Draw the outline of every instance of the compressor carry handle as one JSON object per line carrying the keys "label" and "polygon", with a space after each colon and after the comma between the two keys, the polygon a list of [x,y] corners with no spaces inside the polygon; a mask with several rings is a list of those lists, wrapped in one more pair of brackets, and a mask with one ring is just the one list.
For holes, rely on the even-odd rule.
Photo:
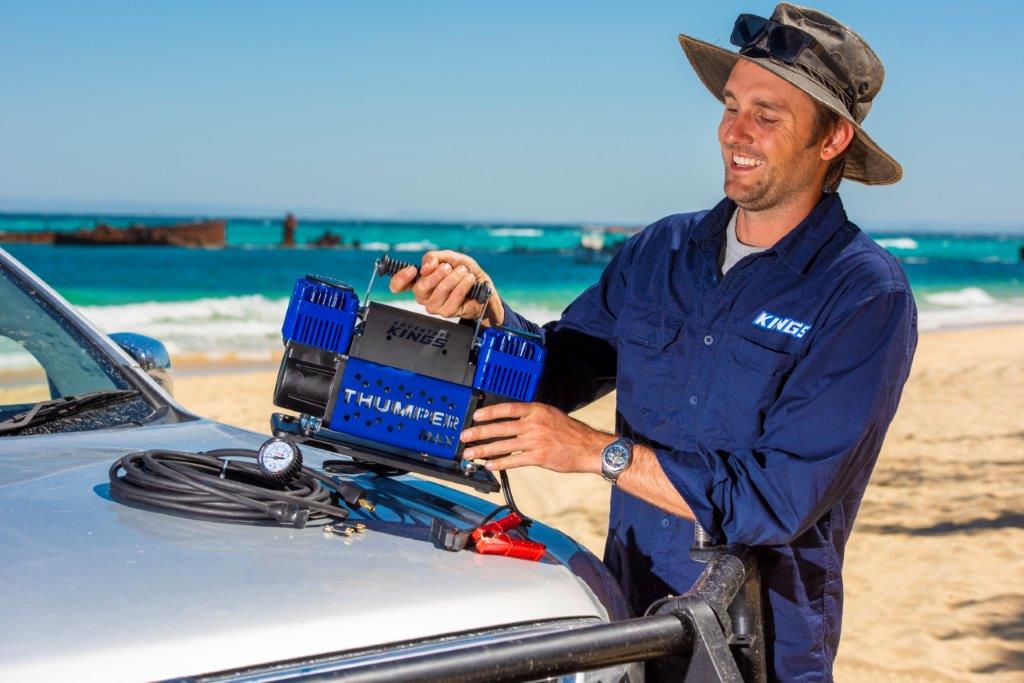
{"label": "compressor carry handle", "polygon": [[[378,276],[392,276],[404,268],[414,267],[418,270],[413,282],[420,277],[419,268],[412,263],[392,258],[389,254],[384,254],[375,260],[363,305],[361,309],[361,318],[368,309],[372,290],[375,281]],[[467,298],[474,300],[484,305],[479,316],[474,320],[474,331],[473,342],[474,350],[479,347],[479,338],[480,329],[486,310],[486,306],[492,294],[488,281],[477,281],[467,293]]]}
{"label": "compressor carry handle", "polygon": [[[410,267],[417,267],[417,275],[413,282],[420,277],[419,272],[419,268],[412,263],[395,259],[386,254],[384,254],[375,261],[375,269],[373,274],[376,276],[392,276],[401,270]],[[474,300],[482,304],[486,303],[490,295],[490,287],[488,282],[484,281],[478,281],[472,287],[467,294],[467,298]]]}

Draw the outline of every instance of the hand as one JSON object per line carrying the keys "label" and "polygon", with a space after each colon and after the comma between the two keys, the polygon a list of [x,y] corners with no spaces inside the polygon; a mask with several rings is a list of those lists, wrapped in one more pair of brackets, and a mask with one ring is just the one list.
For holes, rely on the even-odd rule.
{"label": "hand", "polygon": [[482,408],[473,413],[474,426],[461,432],[461,441],[470,443],[491,439],[499,439],[489,443],[476,445],[464,450],[464,457],[471,460],[488,459],[486,469],[495,471],[532,465],[558,472],[578,472],[601,473],[601,452],[618,437],[591,428],[554,407],[540,403],[503,403]]}
{"label": "hand", "polygon": [[477,280],[489,282],[491,290],[485,318],[489,324],[498,325],[504,323],[504,309],[500,298],[489,277],[473,258],[457,252],[444,250],[440,251],[430,251],[424,254],[419,272],[420,278],[414,282],[417,272],[413,266],[400,270],[391,277],[389,288],[394,294],[411,289],[417,302],[424,306],[428,313],[448,317],[477,318],[483,309],[483,304],[465,297]]}

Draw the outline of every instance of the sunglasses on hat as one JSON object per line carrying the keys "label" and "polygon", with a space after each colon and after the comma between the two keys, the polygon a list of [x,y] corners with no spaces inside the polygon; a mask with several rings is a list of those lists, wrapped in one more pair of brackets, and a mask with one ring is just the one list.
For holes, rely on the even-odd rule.
{"label": "sunglasses on hat", "polygon": [[761,51],[792,66],[804,50],[810,49],[826,67],[831,71],[831,75],[842,80],[842,85],[838,89],[848,109],[852,108],[855,100],[854,89],[844,76],[845,72],[825,49],[813,36],[796,27],[779,23],[756,15],[744,13],[737,17],[730,39],[731,43],[740,48],[741,54],[749,55]]}

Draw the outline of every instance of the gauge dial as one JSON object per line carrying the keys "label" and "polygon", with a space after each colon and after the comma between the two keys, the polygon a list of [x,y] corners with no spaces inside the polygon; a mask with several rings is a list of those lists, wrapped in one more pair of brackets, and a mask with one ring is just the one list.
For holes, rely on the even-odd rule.
{"label": "gauge dial", "polygon": [[279,438],[270,438],[260,447],[257,459],[258,467],[264,475],[278,481],[287,481],[294,477],[299,471],[302,465],[302,457],[301,452],[295,444],[287,440]]}

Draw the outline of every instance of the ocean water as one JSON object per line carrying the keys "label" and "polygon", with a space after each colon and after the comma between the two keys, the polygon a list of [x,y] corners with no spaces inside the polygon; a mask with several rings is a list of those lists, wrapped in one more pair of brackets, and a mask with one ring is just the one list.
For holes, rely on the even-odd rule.
{"label": "ocean water", "polygon": [[[294,280],[306,273],[329,275],[350,282],[362,296],[374,259],[384,251],[415,262],[426,249],[449,248],[470,253],[490,273],[503,297],[514,307],[540,323],[557,318],[563,307],[599,277],[602,265],[577,263],[572,255],[585,226],[575,225],[506,225],[447,223],[397,223],[354,221],[301,221],[296,237],[301,246],[330,230],[356,249],[275,248],[281,233],[280,220],[234,219],[228,222],[228,247],[220,249],[61,246],[8,244],[3,247],[33,270],[107,332],[134,331],[162,339],[173,354],[266,358],[280,347],[280,327]],[[872,234],[877,241],[899,258],[911,282],[920,311],[921,329],[1024,321],[1024,265],[1020,257],[1023,235],[915,234]],[[117,225],[169,223],[193,217],[137,217],[0,215],[0,230],[70,230],[102,221]],[[384,285],[375,288],[374,297],[412,307],[411,295],[393,297]]]}

